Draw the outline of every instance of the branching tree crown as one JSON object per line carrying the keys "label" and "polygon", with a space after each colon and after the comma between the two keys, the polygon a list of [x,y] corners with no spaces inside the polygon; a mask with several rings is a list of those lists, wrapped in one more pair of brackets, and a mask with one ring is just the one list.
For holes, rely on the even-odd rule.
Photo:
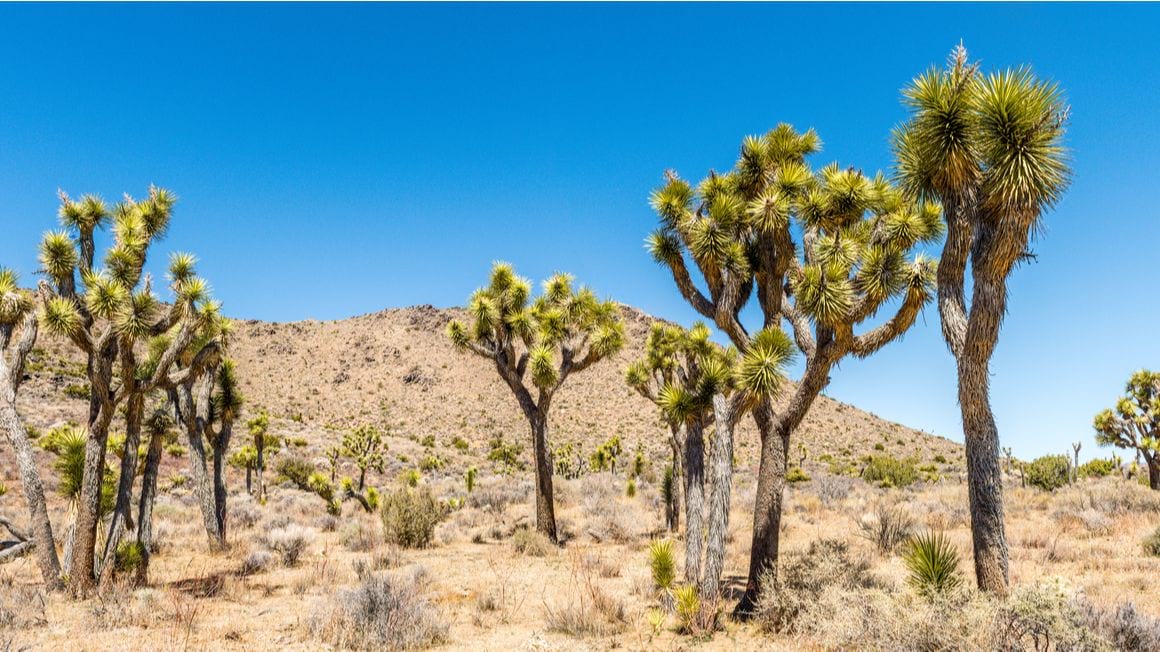
{"label": "branching tree crown", "polygon": [[528,405],[545,406],[567,378],[618,352],[624,344],[624,332],[616,302],[599,300],[589,288],[573,288],[573,278],[567,274],[556,274],[544,282],[542,295],[531,299],[531,282],[515,274],[511,266],[505,263],[496,263],[492,269],[489,285],[474,292],[469,302],[470,324],[452,320],[447,329],[448,336],[456,346],[494,361],[501,375],[518,397],[526,411],[525,400],[531,400],[530,388],[538,389],[538,399]]}
{"label": "branching tree crown", "polygon": [[1095,416],[1093,423],[1096,433],[1096,441],[1101,445],[1137,451],[1143,457],[1149,468],[1149,481],[1152,489],[1160,489],[1160,418],[1160,373],[1146,370],[1141,370],[1132,374],[1125,388],[1125,395],[1118,400],[1114,409],[1105,409]]}

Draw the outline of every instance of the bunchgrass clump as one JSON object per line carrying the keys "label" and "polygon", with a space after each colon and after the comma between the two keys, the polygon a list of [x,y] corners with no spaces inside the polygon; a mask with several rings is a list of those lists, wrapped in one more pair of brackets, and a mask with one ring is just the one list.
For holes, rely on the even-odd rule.
{"label": "bunchgrass clump", "polygon": [[904,507],[889,507],[881,505],[858,521],[859,535],[873,543],[881,554],[889,554],[899,545],[908,539],[914,530],[915,524],[914,519]]}
{"label": "bunchgrass clump", "polygon": [[513,532],[511,539],[511,544],[515,552],[522,555],[534,557],[545,557],[553,550],[553,546],[546,536],[532,528],[520,527]]}
{"label": "bunchgrass clump", "polygon": [[1150,556],[1156,557],[1160,557],[1160,527],[1159,527],[1141,541],[1144,552]]}
{"label": "bunchgrass clump", "polygon": [[267,533],[265,544],[273,551],[278,554],[283,564],[287,566],[296,566],[301,556],[313,541],[315,537],[314,531],[294,523],[282,527],[273,529]]}

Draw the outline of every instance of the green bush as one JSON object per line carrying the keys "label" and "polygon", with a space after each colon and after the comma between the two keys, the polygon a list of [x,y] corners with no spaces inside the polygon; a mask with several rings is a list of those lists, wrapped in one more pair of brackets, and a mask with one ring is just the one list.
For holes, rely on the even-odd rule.
{"label": "green bush", "polygon": [[913,537],[908,541],[902,554],[902,558],[910,573],[908,580],[911,586],[921,593],[929,595],[944,593],[961,585],[962,579],[958,572],[959,560],[958,552],[942,532],[927,532]]}
{"label": "green bush", "polygon": [[458,450],[463,452],[467,452],[470,447],[468,442],[462,437],[457,435],[451,440],[451,445]]}
{"label": "green bush", "polygon": [[868,482],[875,483],[884,488],[909,486],[917,481],[919,474],[916,467],[917,461],[914,457],[900,460],[888,455],[872,455],[864,458],[865,465],[862,471],[862,477]]}
{"label": "green bush", "polygon": [[469,494],[473,492],[475,487],[478,470],[473,466],[468,468],[465,474],[465,481],[467,492]]}
{"label": "green bush", "polygon": [[441,457],[433,455],[426,455],[420,462],[419,466],[422,471],[428,472],[441,469],[445,466],[445,462]]}
{"label": "green bush", "polygon": [[1156,557],[1160,557],[1160,527],[1159,527],[1145,538],[1142,543],[1143,548],[1146,554]]}
{"label": "green bush", "polygon": [[1112,473],[1115,469],[1115,463],[1109,459],[1094,459],[1079,466],[1077,474],[1081,477],[1104,477]]}
{"label": "green bush", "polygon": [[944,455],[938,454],[933,457],[933,462],[940,464],[944,464],[949,463],[947,459]]}
{"label": "green bush", "polygon": [[793,467],[786,473],[786,482],[793,483],[807,482],[811,479],[809,475],[805,473],[803,469],[799,467]]}
{"label": "green bush", "polygon": [[1025,466],[1025,479],[1028,484],[1047,491],[1052,491],[1067,484],[1069,476],[1069,468],[1068,458],[1064,455],[1047,455],[1034,460]]}
{"label": "green bush", "polygon": [[385,541],[406,548],[425,548],[430,546],[433,539],[435,527],[442,518],[443,511],[429,490],[401,489],[385,495],[382,499],[382,517]]}
{"label": "green bush", "polygon": [[507,443],[501,435],[496,437],[489,441],[489,450],[487,458],[490,461],[498,462],[508,467],[522,470],[523,464],[520,460],[520,456],[523,451],[523,446],[515,442]]}
{"label": "green bush", "polygon": [[296,457],[284,457],[279,459],[275,468],[279,482],[289,481],[302,490],[311,490],[309,481],[310,477],[316,470],[315,465],[308,460]]}
{"label": "green bush", "polygon": [[635,479],[631,478],[627,481],[626,490],[626,497],[631,498],[635,498],[637,491],[637,487]]}
{"label": "green bush", "polygon": [[88,400],[90,396],[90,389],[88,384],[70,384],[65,387],[64,394],[70,398],[81,400]]}
{"label": "green bush", "polygon": [[435,435],[429,434],[424,436],[421,440],[421,445],[428,448],[432,448],[436,445]]}

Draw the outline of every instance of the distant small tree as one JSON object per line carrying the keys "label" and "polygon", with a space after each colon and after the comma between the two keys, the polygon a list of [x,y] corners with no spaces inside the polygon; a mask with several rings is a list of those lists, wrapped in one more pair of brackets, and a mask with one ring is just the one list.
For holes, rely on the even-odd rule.
{"label": "distant small tree", "polygon": [[385,454],[387,447],[382,438],[382,432],[377,428],[371,425],[361,425],[344,435],[341,448],[342,454],[351,459],[359,470],[357,489],[361,493],[364,489],[367,470],[370,469],[382,474],[385,466]]}
{"label": "distant small tree", "polygon": [[1082,446],[1082,442],[1076,442],[1072,444],[1074,456],[1074,462],[1072,468],[1072,483],[1078,482],[1079,477],[1079,470],[1080,466],[1079,459],[1079,452]]}
{"label": "distant small tree", "polygon": [[[259,414],[247,421],[246,425],[253,444],[254,456],[253,467],[257,474],[257,497],[259,502],[264,504],[266,500],[266,489],[264,475],[267,464],[267,457],[278,452],[282,446],[279,437],[269,434],[269,416],[263,409]],[[247,480],[247,490],[250,484]]]}
{"label": "distant small tree", "polygon": [[1141,370],[1132,374],[1126,386],[1125,395],[1117,401],[1115,409],[1106,409],[1095,416],[1093,424],[1097,434],[1096,439],[1101,446],[1112,446],[1135,451],[1138,458],[1142,458],[1148,469],[1149,487],[1154,490],[1160,490],[1160,372]]}
{"label": "distant small tree", "polygon": [[624,344],[624,334],[619,308],[613,301],[600,301],[589,288],[574,289],[571,275],[556,274],[545,282],[542,295],[532,300],[530,282],[516,275],[509,264],[498,263],[493,266],[488,285],[476,291],[468,302],[469,323],[453,320],[447,327],[447,335],[456,347],[488,359],[515,396],[530,426],[535,458],[537,528],[553,542],[557,541],[553,500],[552,463],[548,439],[548,414],[555,395],[568,378],[615,354]]}
{"label": "distant small tree", "polygon": [[1027,484],[1048,491],[1053,491],[1069,483],[1070,475],[1070,463],[1067,455],[1060,454],[1058,455],[1048,455],[1037,458],[1024,466]]}

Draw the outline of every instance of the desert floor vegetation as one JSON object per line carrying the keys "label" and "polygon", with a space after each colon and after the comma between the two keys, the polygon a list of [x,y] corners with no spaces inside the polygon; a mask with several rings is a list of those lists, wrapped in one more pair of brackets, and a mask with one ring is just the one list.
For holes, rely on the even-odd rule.
{"label": "desert floor vegetation", "polygon": [[[963,482],[945,481],[889,488],[816,470],[817,479],[787,487],[779,592],[761,603],[759,617],[743,625],[697,604],[691,614],[681,595],[684,542],[666,531],[665,508],[658,486],[643,479],[634,498],[625,496],[623,476],[606,472],[558,481],[557,512],[561,545],[552,544],[534,529],[535,503],[529,480],[484,472],[468,501],[459,475],[423,479],[423,487],[444,509],[428,547],[401,547],[384,540],[382,518],[348,502],[334,527],[326,504],[288,482],[271,485],[266,506],[236,495],[237,510],[255,514],[233,520],[226,552],[209,550],[195,497],[181,485],[158,496],[155,528],[161,553],[155,555],[147,588],[121,582],[100,596],[80,602],[44,590],[32,556],[0,566],[0,642],[14,649],[129,649],[231,649],[415,649],[432,646],[450,649],[607,649],[611,648],[800,649],[803,645],[837,649],[993,649],[1004,640],[1019,649],[1035,649],[1034,637],[1073,642],[1077,649],[1154,649],[1160,640],[1160,587],[1151,580],[1160,570],[1151,542],[1160,512],[1160,497],[1142,484],[1113,477],[1084,480],[1052,492],[1020,487],[1017,475],[1008,475],[1013,593],[1007,600],[983,596],[972,587],[966,562],[955,571],[963,581],[931,594],[913,587],[905,544],[885,552],[860,524],[896,518],[905,504],[911,532],[937,532],[962,560],[970,556],[970,534]],[[750,508],[742,496],[733,504],[724,574],[726,593],[739,590],[744,579]],[[669,590],[657,586],[651,547],[667,546],[676,568],[659,569]],[[738,495],[752,494],[755,474],[745,467],[734,476]]]}

